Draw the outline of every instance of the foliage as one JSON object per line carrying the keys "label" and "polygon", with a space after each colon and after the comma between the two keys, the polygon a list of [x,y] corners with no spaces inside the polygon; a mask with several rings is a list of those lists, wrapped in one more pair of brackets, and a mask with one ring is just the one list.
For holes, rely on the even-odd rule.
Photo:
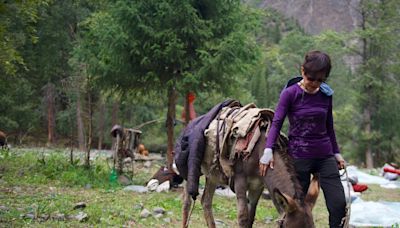
{"label": "foliage", "polygon": [[[254,102],[260,107],[274,108],[282,88],[289,78],[299,74],[299,67],[306,52],[314,48],[328,52],[333,59],[333,69],[328,83],[335,90],[334,101],[335,128],[340,146],[345,158],[356,164],[364,164],[366,148],[370,148],[377,166],[389,161],[400,162],[399,107],[395,105],[399,98],[399,25],[398,3],[394,0],[383,1],[363,0],[353,9],[362,18],[358,30],[345,34],[327,30],[317,35],[306,34],[296,22],[275,11],[265,8],[260,11],[249,6],[259,7],[262,3],[258,0],[242,1],[209,0],[176,2],[170,1],[100,1],[86,0],[64,1],[33,0],[29,1],[9,1],[0,3],[0,90],[2,91],[0,113],[1,130],[7,133],[11,144],[25,144],[43,145],[47,134],[46,119],[48,115],[46,108],[44,87],[49,83],[55,84],[55,128],[59,146],[76,145],[77,125],[77,106],[79,100],[86,133],[91,119],[94,132],[92,146],[96,146],[103,134],[102,144],[109,149],[112,143],[109,131],[114,123],[134,127],[151,120],[159,121],[143,127],[142,142],[155,148],[165,148],[166,114],[169,110],[166,106],[169,102],[167,89],[176,89],[179,94],[176,101],[177,114],[172,114],[175,134],[183,128],[180,121],[184,103],[183,96],[189,91],[194,91],[196,95],[195,108],[198,115],[204,114],[213,106],[229,97],[238,99],[244,104]],[[365,117],[366,110],[371,113],[369,122]],[[370,131],[366,130],[366,124],[370,122]]]}
{"label": "foliage", "polygon": [[28,43],[37,42],[37,37],[36,30],[34,25],[37,21],[39,8],[48,4],[48,0],[34,0],[25,2],[19,1],[2,1],[0,4],[0,73],[2,77],[15,75],[19,68],[25,68],[25,62],[22,56],[21,51],[22,46]]}
{"label": "foliage", "polygon": [[349,49],[354,55],[358,55],[361,59],[361,63],[355,75],[357,82],[354,88],[358,91],[357,96],[357,102],[359,110],[359,114],[357,118],[360,120],[359,124],[358,151],[371,154],[376,163],[381,163],[393,161],[399,162],[398,157],[398,141],[400,135],[398,130],[400,126],[398,121],[393,121],[400,118],[398,107],[393,105],[397,100],[400,89],[398,86],[399,81],[397,68],[400,60],[398,52],[399,48],[399,26],[397,22],[399,19],[399,6],[397,1],[373,1],[365,0],[360,3],[359,12],[362,18],[360,29],[356,30],[352,35],[352,39],[358,39],[361,44],[361,51],[357,51],[355,47],[350,46]]}

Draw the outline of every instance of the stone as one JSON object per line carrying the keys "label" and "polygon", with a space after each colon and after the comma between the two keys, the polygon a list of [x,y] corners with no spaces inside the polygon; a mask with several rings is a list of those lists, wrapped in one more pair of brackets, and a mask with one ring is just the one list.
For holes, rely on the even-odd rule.
{"label": "stone", "polygon": [[144,162],[143,166],[146,168],[150,168],[152,164],[151,161],[147,161],[145,162]]}
{"label": "stone", "polygon": [[168,218],[164,218],[163,221],[166,223],[171,223],[171,218],[167,217]]}
{"label": "stone", "polygon": [[79,215],[74,216],[76,217],[74,218],[80,222],[83,222],[87,220],[88,220],[88,215],[85,213],[81,211],[77,214]]}
{"label": "stone", "polygon": [[152,216],[157,219],[158,219],[164,216],[162,215],[164,214],[156,214]]}
{"label": "stone", "polygon": [[143,209],[140,214],[141,219],[142,218],[146,218],[150,216],[151,214],[149,210],[145,209]]}
{"label": "stone", "polygon": [[161,207],[156,207],[153,209],[153,213],[158,214],[164,214],[165,213],[165,209]]}
{"label": "stone", "polygon": [[142,210],[144,207],[145,206],[141,203],[134,205],[133,208],[135,210]]}
{"label": "stone", "polygon": [[264,192],[263,190],[262,197],[263,198],[267,200],[271,200],[272,199],[270,194],[266,189]]}
{"label": "stone", "polygon": [[132,161],[131,157],[128,157],[124,159],[123,162],[124,163],[131,163]]}
{"label": "stone", "polygon": [[76,204],[75,205],[73,208],[74,210],[78,209],[82,209],[86,207],[86,203],[84,202],[79,202]]}
{"label": "stone", "polygon": [[131,191],[140,193],[144,193],[148,192],[148,191],[147,187],[136,185],[130,185],[126,187],[122,190],[127,191]]}
{"label": "stone", "polygon": [[0,206],[0,211],[7,211],[10,209],[8,207],[1,205]]}
{"label": "stone", "polygon": [[268,224],[274,221],[273,217],[270,217],[268,216],[264,218],[264,222],[267,224]]}
{"label": "stone", "polygon": [[152,179],[148,182],[147,187],[150,191],[155,191],[159,185],[159,181],[156,179]]}
{"label": "stone", "polygon": [[170,188],[170,181],[165,181],[156,188],[156,192],[168,192]]}
{"label": "stone", "polygon": [[66,217],[65,216],[65,215],[61,213],[57,213],[53,215],[52,214],[51,218],[58,221],[64,221]]}
{"label": "stone", "polygon": [[118,183],[122,185],[126,186],[130,184],[131,184],[131,180],[127,177],[124,175],[120,175],[118,178]]}
{"label": "stone", "polygon": [[226,225],[222,220],[216,219],[215,218],[215,222],[216,226],[220,227],[221,226],[226,226]]}
{"label": "stone", "polygon": [[50,217],[50,216],[46,214],[43,214],[39,216],[40,221],[47,221]]}
{"label": "stone", "polygon": [[23,214],[23,218],[24,218],[33,219],[31,220],[35,219],[35,215],[32,213],[28,213],[24,215]]}

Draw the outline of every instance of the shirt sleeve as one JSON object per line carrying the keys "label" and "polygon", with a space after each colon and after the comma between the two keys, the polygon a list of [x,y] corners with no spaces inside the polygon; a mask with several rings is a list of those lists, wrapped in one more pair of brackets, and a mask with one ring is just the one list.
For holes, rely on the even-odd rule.
{"label": "shirt sleeve", "polygon": [[290,97],[291,97],[289,92],[287,88],[281,93],[280,98],[277,107],[276,107],[273,119],[270,130],[269,131],[267,136],[265,148],[273,148],[283,124],[284,121],[290,106]]}
{"label": "shirt sleeve", "polygon": [[328,111],[327,116],[327,120],[326,124],[327,132],[331,142],[333,151],[334,154],[339,153],[340,153],[340,151],[337,142],[333,124],[333,117],[332,108],[333,106],[332,97],[330,97]]}

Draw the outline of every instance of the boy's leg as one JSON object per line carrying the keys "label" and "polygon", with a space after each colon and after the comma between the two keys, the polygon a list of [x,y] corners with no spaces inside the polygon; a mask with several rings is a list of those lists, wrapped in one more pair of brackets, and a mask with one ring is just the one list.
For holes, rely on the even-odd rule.
{"label": "boy's leg", "polygon": [[294,167],[295,165],[296,174],[302,188],[303,193],[302,196],[303,197],[306,195],[310,184],[310,179],[312,171],[313,164],[313,160],[309,159],[294,159]]}

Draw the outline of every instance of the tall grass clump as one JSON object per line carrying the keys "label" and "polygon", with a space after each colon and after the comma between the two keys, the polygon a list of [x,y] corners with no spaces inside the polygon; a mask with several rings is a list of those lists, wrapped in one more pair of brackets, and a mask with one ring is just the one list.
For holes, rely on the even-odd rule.
{"label": "tall grass clump", "polygon": [[1,150],[0,153],[0,167],[2,167],[0,171],[2,176],[8,183],[43,184],[51,184],[60,186],[77,187],[112,188],[117,187],[116,183],[110,183],[109,176],[111,171],[108,167],[106,161],[99,159],[93,161],[90,168],[85,168],[78,158],[72,164],[68,157],[62,151],[55,151],[45,155],[37,151],[21,152],[11,151],[13,152]]}

